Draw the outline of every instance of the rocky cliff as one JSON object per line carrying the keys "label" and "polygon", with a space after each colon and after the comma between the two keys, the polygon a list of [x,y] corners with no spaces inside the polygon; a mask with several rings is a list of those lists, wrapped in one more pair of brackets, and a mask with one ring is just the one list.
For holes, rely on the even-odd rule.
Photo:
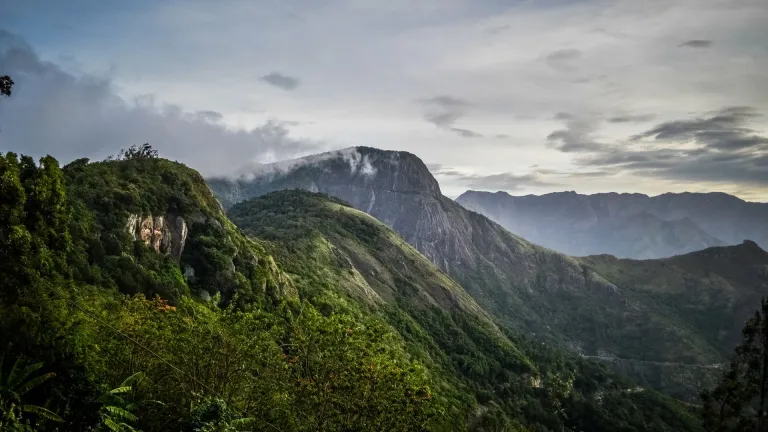
{"label": "rocky cliff", "polygon": [[140,240],[157,253],[168,254],[178,261],[180,259],[183,252],[188,233],[188,227],[183,217],[178,215],[170,214],[159,216],[147,216],[143,217],[137,214],[130,214],[125,227],[127,233],[135,240]]}

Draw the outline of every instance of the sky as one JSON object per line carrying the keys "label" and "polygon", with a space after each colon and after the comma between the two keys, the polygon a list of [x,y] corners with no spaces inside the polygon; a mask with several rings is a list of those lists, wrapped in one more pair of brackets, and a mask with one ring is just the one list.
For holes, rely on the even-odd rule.
{"label": "sky", "polygon": [[4,0],[0,6],[0,75],[10,74],[16,83],[12,97],[0,100],[0,148],[37,156],[51,154],[64,163],[82,157],[101,159],[133,144],[150,143],[161,155],[187,164],[209,176],[241,172],[243,167],[358,145],[413,152],[427,164],[449,197],[468,189],[506,191],[514,195],[572,190],[582,193],[615,192],[728,192],[747,200],[768,202],[768,2],[761,0],[263,0],[68,1]]}

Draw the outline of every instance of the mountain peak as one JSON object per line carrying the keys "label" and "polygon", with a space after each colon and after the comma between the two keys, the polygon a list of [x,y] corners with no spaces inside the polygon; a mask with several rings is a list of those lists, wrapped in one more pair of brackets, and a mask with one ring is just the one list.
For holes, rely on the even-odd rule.
{"label": "mountain peak", "polygon": [[393,151],[361,146],[330,151],[305,157],[252,167],[249,172],[244,172],[237,179],[213,178],[207,181],[226,208],[242,200],[282,189],[302,189],[314,192],[322,191],[332,195],[337,194],[339,188],[347,189],[348,193],[366,200],[372,199],[383,192],[389,194],[415,194],[436,197],[442,196],[438,182],[432,175],[423,161],[411,153],[403,151]]}

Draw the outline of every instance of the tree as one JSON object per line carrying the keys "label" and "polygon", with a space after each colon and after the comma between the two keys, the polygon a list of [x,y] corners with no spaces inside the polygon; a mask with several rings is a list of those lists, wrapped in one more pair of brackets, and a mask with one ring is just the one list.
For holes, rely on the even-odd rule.
{"label": "tree", "polygon": [[719,432],[754,430],[758,432],[767,432],[768,426],[766,419],[766,386],[768,382],[768,301],[764,298],[761,302],[761,307],[746,323],[742,331],[743,341],[735,350],[728,368],[715,388],[702,392],[703,414],[705,425],[708,430]]}
{"label": "tree", "polygon": [[10,97],[12,93],[12,88],[15,83],[9,76],[5,75],[0,77],[0,95]]}
{"label": "tree", "polygon": [[136,432],[136,429],[127,422],[136,422],[138,418],[133,412],[143,404],[152,403],[163,405],[161,402],[148,400],[136,400],[134,393],[137,385],[139,385],[146,375],[142,372],[137,372],[124,380],[117,388],[111,390],[99,399],[103,403],[102,412],[102,420],[104,425],[112,432]]}
{"label": "tree", "polygon": [[3,374],[2,359],[0,359],[0,419],[18,419],[24,414],[31,414],[40,418],[58,422],[63,421],[60,417],[51,411],[43,407],[24,403],[23,397],[29,392],[54,376],[52,372],[33,377],[32,376],[35,372],[42,368],[43,363],[37,363],[23,367],[21,358],[17,358],[13,365],[7,374]]}
{"label": "tree", "polygon": [[140,146],[133,145],[127,149],[122,149],[117,159],[120,160],[143,159],[153,159],[158,157],[158,152],[154,149],[147,143]]}

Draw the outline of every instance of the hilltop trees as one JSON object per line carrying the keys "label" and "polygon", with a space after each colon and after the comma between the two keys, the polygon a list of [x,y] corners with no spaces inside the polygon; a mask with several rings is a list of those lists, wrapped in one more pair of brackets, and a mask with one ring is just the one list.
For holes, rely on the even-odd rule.
{"label": "hilltop trees", "polygon": [[0,95],[3,96],[10,97],[12,92],[12,88],[15,82],[7,75],[3,75],[5,76],[0,76]]}
{"label": "hilltop trees", "polygon": [[759,432],[765,432],[768,428],[766,417],[766,386],[768,382],[768,302],[763,298],[760,309],[746,323],[742,331],[743,337],[742,343],[736,347],[731,361],[715,389],[704,391],[701,396],[703,404],[703,416],[708,430],[717,432],[744,431],[753,430]]}

